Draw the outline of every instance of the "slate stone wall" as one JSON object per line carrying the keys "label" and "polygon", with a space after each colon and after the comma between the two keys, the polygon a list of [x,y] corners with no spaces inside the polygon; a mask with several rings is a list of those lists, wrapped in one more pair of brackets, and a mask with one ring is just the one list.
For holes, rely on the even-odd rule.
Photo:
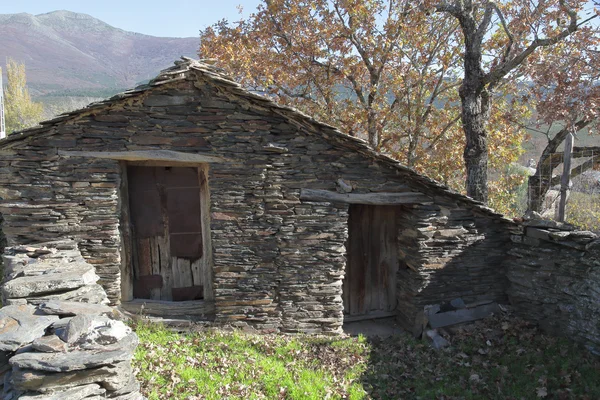
{"label": "slate stone wall", "polygon": [[[304,121],[289,121],[282,110],[265,101],[242,99],[225,88],[192,75],[183,80],[172,82],[48,125],[32,136],[3,145],[0,152],[0,211],[6,218],[4,229],[10,245],[73,237],[87,261],[95,266],[101,282],[113,304],[119,302],[121,254],[119,191],[123,166],[118,161],[59,156],[58,151],[117,151],[163,149],[222,157],[227,161],[209,164],[209,179],[216,321],[252,325],[260,329],[293,332],[340,332],[343,319],[342,290],[345,263],[348,205],[299,201],[301,188],[335,190],[338,178],[353,186],[354,193],[414,191],[424,193],[438,206],[406,208],[404,244],[417,250],[401,255],[416,272],[402,271],[398,276],[404,314],[412,315],[415,306],[455,294],[479,298],[485,290],[491,296],[504,292],[504,280],[495,277],[501,267],[490,254],[490,246],[504,241],[503,233],[493,242],[498,218],[473,211],[445,189],[432,188],[426,179],[369,156],[362,141],[338,137],[329,130]],[[475,265],[463,267],[452,260],[464,260]],[[449,287],[435,277],[452,282]]]}
{"label": "slate stone wall", "polygon": [[574,340],[585,344],[600,353],[600,236],[591,232],[583,231],[575,231],[572,227],[547,221],[534,221],[523,227],[522,231],[512,236],[513,246],[509,253],[511,257],[507,261],[507,275],[511,285],[507,292],[511,303],[519,315],[538,324],[549,333],[568,336]]}
{"label": "slate stone wall", "polygon": [[507,302],[505,291],[507,287],[506,271],[503,264],[510,240],[509,235],[510,222],[503,220],[494,220],[446,200],[437,199],[436,204],[407,206],[400,215],[399,249],[400,267],[398,279],[398,312],[405,329],[412,331],[425,305],[438,304],[461,297],[467,303],[491,300],[501,303]]}

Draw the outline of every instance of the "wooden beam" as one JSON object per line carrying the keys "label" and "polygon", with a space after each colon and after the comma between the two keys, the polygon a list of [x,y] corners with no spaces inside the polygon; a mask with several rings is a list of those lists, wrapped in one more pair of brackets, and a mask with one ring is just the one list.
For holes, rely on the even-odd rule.
{"label": "wooden beam", "polygon": [[338,203],[374,205],[397,205],[404,204],[427,203],[432,202],[431,198],[419,192],[408,192],[392,193],[388,192],[368,193],[338,193],[333,191],[309,189],[301,189],[300,196],[301,200]]}
{"label": "wooden beam", "polygon": [[[571,158],[582,158],[587,157],[600,158],[600,146],[573,146],[571,154]],[[543,161],[546,163],[551,162],[551,165],[556,166],[563,162],[564,156],[564,152],[557,152],[550,154],[552,155]]]}
{"label": "wooden beam", "polygon": [[561,195],[559,204],[558,217],[558,222],[564,222],[565,216],[565,209],[567,197],[567,191],[569,190],[571,166],[571,155],[573,147],[573,134],[572,132],[567,135],[565,141],[563,167],[563,171],[561,179],[561,187],[560,191]]}
{"label": "wooden beam", "polygon": [[135,299],[131,301],[121,303],[120,307],[125,310],[133,314],[142,316],[145,315],[169,318],[194,317],[204,317],[211,316],[215,311],[215,307],[214,302],[200,300],[175,302],[171,301],[152,300],[142,299]]}
{"label": "wooden beam", "polygon": [[83,157],[129,161],[150,161],[169,162],[174,164],[181,163],[192,163],[196,164],[205,163],[219,163],[228,161],[221,157],[195,153],[189,153],[167,150],[140,150],[116,152],[99,152],[77,151],[67,151],[59,150],[57,155],[65,157]]}
{"label": "wooden beam", "polygon": [[343,322],[346,323],[361,321],[366,320],[386,318],[394,317],[398,317],[398,312],[394,311],[389,312],[383,311],[376,311],[378,312],[373,312],[365,314],[359,315],[344,315],[344,318]]}

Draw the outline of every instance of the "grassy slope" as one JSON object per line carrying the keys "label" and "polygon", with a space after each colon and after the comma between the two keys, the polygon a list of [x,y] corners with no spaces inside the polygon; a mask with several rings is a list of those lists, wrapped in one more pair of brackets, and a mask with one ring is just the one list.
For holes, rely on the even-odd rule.
{"label": "grassy slope", "polygon": [[435,351],[426,344],[406,335],[383,340],[367,340],[363,338],[260,335],[210,330],[191,334],[177,334],[155,326],[137,326],[141,341],[135,357],[136,369],[145,394],[150,399],[323,399],[327,398],[428,399],[600,399],[600,359],[566,340],[545,336],[526,323],[506,316],[499,316],[481,323],[456,330],[449,337],[453,347],[442,351]]}

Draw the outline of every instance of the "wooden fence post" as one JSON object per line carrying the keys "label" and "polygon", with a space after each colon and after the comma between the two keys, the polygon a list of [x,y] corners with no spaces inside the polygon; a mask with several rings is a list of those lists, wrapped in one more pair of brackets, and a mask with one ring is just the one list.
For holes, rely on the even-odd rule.
{"label": "wooden fence post", "polygon": [[573,144],[573,134],[571,131],[567,136],[565,140],[564,156],[563,163],[563,171],[561,180],[560,199],[558,214],[558,222],[564,222],[565,214],[565,208],[567,197],[567,193],[569,189],[570,178],[571,164],[571,160]]}

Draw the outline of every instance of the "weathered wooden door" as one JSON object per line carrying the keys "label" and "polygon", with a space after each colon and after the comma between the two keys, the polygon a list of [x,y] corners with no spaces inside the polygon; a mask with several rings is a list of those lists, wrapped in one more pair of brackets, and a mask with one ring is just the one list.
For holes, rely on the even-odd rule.
{"label": "weathered wooden door", "polygon": [[348,316],[371,316],[384,315],[394,310],[397,302],[396,295],[396,273],[398,269],[397,228],[396,218],[397,206],[350,205],[349,212],[349,237],[347,247],[347,257],[346,272],[343,287],[344,313]]}
{"label": "weathered wooden door", "polygon": [[127,167],[129,194],[129,213],[131,217],[132,235],[133,287],[133,298],[175,301],[203,299],[208,265],[203,238],[203,227],[202,197],[206,183],[201,169],[194,167],[153,167],[132,165]]}

